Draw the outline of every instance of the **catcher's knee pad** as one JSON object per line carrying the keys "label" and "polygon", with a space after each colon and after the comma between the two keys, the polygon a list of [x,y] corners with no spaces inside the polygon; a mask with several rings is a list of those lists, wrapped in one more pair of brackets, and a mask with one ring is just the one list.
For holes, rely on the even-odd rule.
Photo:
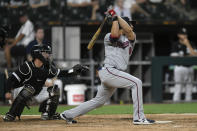
{"label": "catcher's knee pad", "polygon": [[53,85],[55,86],[48,87],[47,91],[48,91],[50,97],[57,96],[59,97],[60,93],[60,91],[57,85]]}
{"label": "catcher's knee pad", "polygon": [[[49,86],[47,90],[49,94],[49,99],[48,99],[41,103],[39,108],[39,112],[42,112],[42,116],[41,118],[45,120],[50,119],[54,119],[54,116],[56,116],[55,112],[56,112],[57,107],[59,103],[59,98],[60,94],[59,87],[58,89],[57,85],[53,85],[55,86],[50,87]],[[56,119],[58,119],[57,117]]]}
{"label": "catcher's knee pad", "polygon": [[24,87],[18,95],[14,101],[9,111],[6,115],[5,117],[8,116],[12,116],[14,118],[13,121],[17,115],[18,116],[20,120],[20,116],[23,111],[24,107],[27,106],[27,101],[31,100],[32,97],[35,92],[35,90],[32,86],[28,85],[25,85]]}

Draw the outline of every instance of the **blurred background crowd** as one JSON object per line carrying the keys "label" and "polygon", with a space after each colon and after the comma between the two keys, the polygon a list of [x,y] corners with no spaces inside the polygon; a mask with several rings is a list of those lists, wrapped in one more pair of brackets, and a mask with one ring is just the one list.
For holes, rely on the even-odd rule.
{"label": "blurred background crowd", "polygon": [[158,21],[176,21],[189,20],[196,21],[197,19],[196,9],[197,7],[195,0],[0,0],[0,13],[1,11],[0,20],[1,18],[0,24],[6,24],[10,23],[14,24],[17,23],[17,19],[21,11],[26,11],[29,17],[35,24],[41,22],[46,24],[53,21],[61,23],[65,23],[69,21],[77,21],[102,20],[104,16],[104,13],[109,5],[114,5],[117,11],[119,10],[120,15],[125,15],[129,16],[138,21],[150,22],[150,20]]}

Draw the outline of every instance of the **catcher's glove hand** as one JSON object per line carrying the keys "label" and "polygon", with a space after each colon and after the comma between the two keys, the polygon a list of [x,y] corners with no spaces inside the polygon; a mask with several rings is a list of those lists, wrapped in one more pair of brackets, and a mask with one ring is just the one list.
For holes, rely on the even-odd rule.
{"label": "catcher's glove hand", "polygon": [[78,64],[73,67],[73,72],[77,74],[79,74],[83,72],[89,71],[89,68],[87,66]]}

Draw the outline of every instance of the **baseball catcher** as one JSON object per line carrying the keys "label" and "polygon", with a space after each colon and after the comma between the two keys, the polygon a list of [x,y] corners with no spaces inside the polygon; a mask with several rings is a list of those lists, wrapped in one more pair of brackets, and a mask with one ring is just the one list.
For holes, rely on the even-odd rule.
{"label": "baseball catcher", "polygon": [[51,51],[51,47],[47,45],[35,45],[32,49],[31,54],[33,58],[33,60],[32,61],[26,62],[22,65],[14,72],[12,74],[8,79],[7,82],[7,87],[5,96],[7,100],[11,98],[11,89],[22,87],[24,87],[22,89],[13,102],[10,109],[3,118],[4,121],[14,121],[17,115],[19,119],[19,120],[25,106],[29,107],[28,106],[28,102],[39,95],[39,94],[43,94],[41,92],[47,92],[47,96],[48,97],[40,95],[42,96],[40,97],[45,97],[41,102],[39,110],[42,114],[41,118],[45,120],[54,119],[59,119],[59,115],[55,113],[58,105],[59,103],[59,88],[55,85],[51,87],[48,87],[46,91],[43,91],[42,88],[47,78],[62,77],[66,77],[75,75],[87,70],[89,69],[85,66],[77,64],[72,69],[68,70],[61,70],[57,68],[56,67],[51,61],[50,58]]}

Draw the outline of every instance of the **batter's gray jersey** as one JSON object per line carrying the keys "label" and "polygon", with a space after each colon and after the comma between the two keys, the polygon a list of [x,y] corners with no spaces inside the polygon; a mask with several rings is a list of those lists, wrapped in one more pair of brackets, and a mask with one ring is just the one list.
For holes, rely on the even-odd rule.
{"label": "batter's gray jersey", "polygon": [[110,36],[109,32],[105,37],[104,41],[105,49],[105,54],[104,67],[100,68],[98,72],[100,80],[101,80],[101,85],[99,89],[98,87],[98,91],[96,97],[90,100],[85,102],[78,106],[72,109],[64,111],[62,114],[63,114],[68,118],[74,118],[78,116],[82,115],[94,109],[103,105],[113,94],[117,88],[131,88],[132,90],[133,108],[133,120],[136,120],[145,119],[145,117],[143,107],[142,83],[143,82],[139,79],[123,71],[127,69],[127,66],[129,62],[129,58],[132,54],[133,49],[135,44],[135,39],[133,42],[128,40],[124,35],[120,36],[120,37],[117,42],[111,43],[110,40],[113,41]]}
{"label": "batter's gray jersey", "polygon": [[123,35],[121,35],[117,42],[112,44],[110,41],[110,34],[112,33],[107,33],[104,39],[105,51],[105,58],[104,62],[105,66],[112,66],[116,68],[116,69],[123,70],[123,71],[126,70],[129,62],[129,59],[131,55],[135,45],[135,41],[129,41],[127,37]]}

